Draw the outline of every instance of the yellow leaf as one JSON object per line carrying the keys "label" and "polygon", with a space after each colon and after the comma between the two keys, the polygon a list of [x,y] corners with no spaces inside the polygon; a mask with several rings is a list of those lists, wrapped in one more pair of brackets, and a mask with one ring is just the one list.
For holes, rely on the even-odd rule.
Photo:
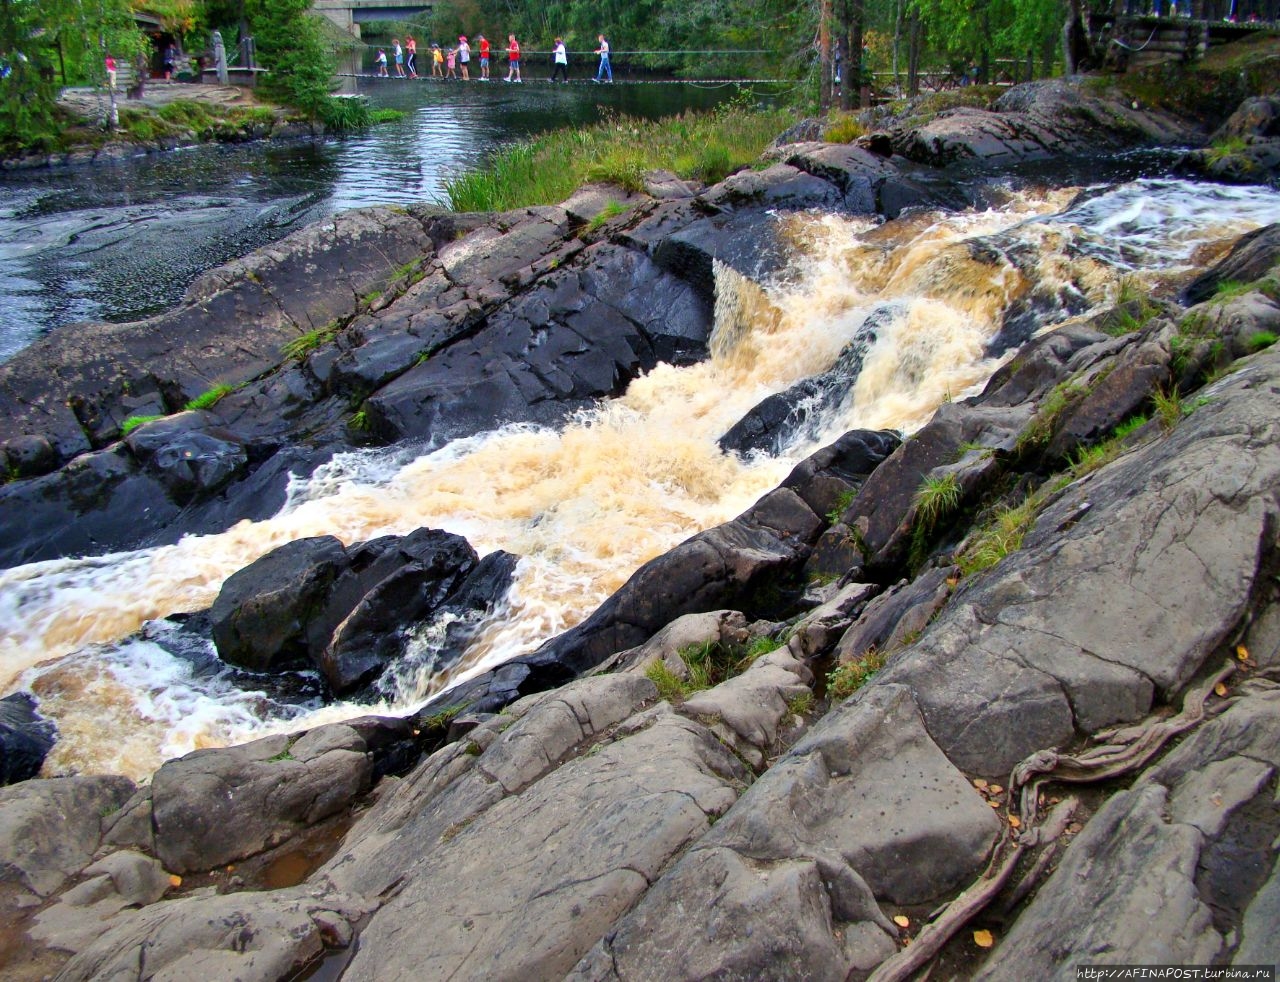
{"label": "yellow leaf", "polygon": [[998,809],[1001,807],[1001,803],[996,800],[992,800],[987,803],[994,809]]}
{"label": "yellow leaf", "polygon": [[1215,685],[1214,690],[1215,694],[1221,697],[1225,697],[1228,691],[1226,685],[1220,682]]}
{"label": "yellow leaf", "polygon": [[954,589],[958,585],[959,579],[958,577],[952,577],[946,579],[946,585],[950,588]]}
{"label": "yellow leaf", "polygon": [[182,877],[175,874],[170,874],[169,879],[170,886],[179,887],[182,883]]}
{"label": "yellow leaf", "polygon": [[1021,827],[1022,823],[1019,817],[1014,815],[1010,815],[1008,819],[1010,826],[1016,829]]}
{"label": "yellow leaf", "polygon": [[979,947],[984,949],[991,948],[994,944],[994,938],[992,934],[989,930],[982,929],[973,931],[973,941]]}
{"label": "yellow leaf", "polygon": [[973,780],[973,784],[976,788],[980,790],[984,790],[988,787],[988,783],[986,780],[979,778]]}
{"label": "yellow leaf", "polygon": [[998,794],[1002,793],[1004,789],[999,785],[989,785],[988,791],[992,794]]}
{"label": "yellow leaf", "polygon": [[1249,658],[1249,653],[1247,649],[1244,645],[1238,645],[1236,649],[1236,655],[1239,660],[1244,661]]}
{"label": "yellow leaf", "polygon": [[908,928],[911,922],[907,916],[899,914],[893,917],[893,920],[895,924],[902,928]]}

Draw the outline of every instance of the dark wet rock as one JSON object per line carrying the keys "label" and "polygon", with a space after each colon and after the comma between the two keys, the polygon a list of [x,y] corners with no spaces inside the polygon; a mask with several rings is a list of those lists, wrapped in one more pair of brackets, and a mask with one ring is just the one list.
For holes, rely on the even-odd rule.
{"label": "dark wet rock", "polygon": [[40,716],[34,698],[24,693],[15,693],[0,699],[0,786],[24,781],[37,775],[44,760],[56,741],[56,730],[52,722]]}
{"label": "dark wet rock", "polygon": [[875,342],[881,322],[895,313],[892,307],[883,307],[869,315],[854,339],[846,345],[831,368],[819,375],[803,379],[783,391],[769,396],[756,405],[720,438],[718,443],[723,450],[744,453],[761,450],[777,454],[801,438],[817,438],[815,429],[823,418],[847,397],[861,373],[866,353]]}
{"label": "dark wet rock", "polygon": [[349,561],[341,542],[330,535],[292,541],[271,551],[227,579],[212,607],[213,637],[223,660],[259,671],[296,666],[304,662],[308,653],[306,633],[310,624],[321,612],[330,587]]}
{"label": "dark wet rock", "polygon": [[118,549],[122,539],[136,546],[162,534],[182,511],[159,481],[143,471],[122,444],[109,450],[83,454],[58,471],[27,481],[17,481],[0,487],[0,509],[7,514],[22,514],[24,521],[0,523],[0,567],[6,568],[39,560],[72,555],[93,555]]}
{"label": "dark wet rock", "polygon": [[913,642],[950,597],[952,586],[947,581],[959,574],[954,568],[930,569],[913,581],[896,584],[869,601],[857,620],[837,641],[833,653],[837,664],[860,660],[872,649],[882,653],[891,653]]}
{"label": "dark wet rock", "polygon": [[1197,276],[1183,291],[1181,300],[1188,305],[1199,304],[1212,298],[1223,283],[1252,283],[1267,276],[1280,262],[1280,224],[1272,224],[1247,233],[1236,242],[1227,256],[1211,268]]}
{"label": "dark wet rock", "polygon": [[201,276],[192,284],[182,305],[170,313],[133,324],[74,325],[39,340],[0,367],[0,440],[22,435],[41,435],[64,461],[119,434],[116,424],[140,409],[135,393],[156,393],[159,412],[175,409],[218,383],[235,385],[252,379],[280,363],[279,346],[301,334],[355,312],[360,297],[385,283],[390,272],[432,250],[419,221],[388,208],[351,212],[305,228],[268,247]]}
{"label": "dark wet rock", "polygon": [[1180,163],[1181,169],[1212,180],[1245,184],[1259,184],[1275,181],[1280,172],[1280,99],[1273,95],[1247,98],[1211,137],[1210,147],[1189,152]]}
{"label": "dark wet rock", "polygon": [[[327,536],[293,541],[268,553],[228,579],[211,609],[212,635],[222,658],[231,663],[261,672],[308,664],[319,668],[334,693],[344,694],[370,682],[405,651],[407,628],[450,610],[460,616],[490,607],[510,582],[511,558],[498,554],[473,582],[478,557],[463,538],[438,530],[420,529],[405,536],[387,536],[344,549],[338,540]],[[457,637],[465,636],[466,627],[458,627]]]}
{"label": "dark wet rock", "polygon": [[43,475],[56,468],[59,462],[58,455],[47,439],[38,435],[20,435],[5,441],[0,448],[0,454],[6,473],[17,478],[27,478]]}
{"label": "dark wet rock", "polygon": [[916,173],[904,173],[898,163],[859,145],[818,143],[783,147],[774,152],[787,164],[830,182],[840,189],[843,195],[842,209],[853,214],[880,215],[890,219],[898,217],[905,209],[917,207],[963,207],[968,203],[961,193],[937,174],[920,170]]}
{"label": "dark wet rock", "polygon": [[765,281],[784,267],[787,250],[780,238],[780,217],[756,210],[704,218],[663,236],[652,256],[660,267],[686,280],[710,301],[716,296],[716,264],[726,266],[743,277],[756,283]]}
{"label": "dark wet rock", "polygon": [[919,491],[925,478],[953,475],[962,501],[980,490],[997,469],[989,454],[969,463],[961,451],[965,445],[978,443],[993,450],[1010,450],[1030,415],[1028,408],[989,408],[982,404],[951,403],[942,405],[931,421],[904,443],[872,473],[816,547],[834,562],[848,560],[852,568],[865,563],[874,568],[893,568],[905,559],[913,537],[919,505]]}
{"label": "dark wet rock", "polygon": [[891,132],[895,151],[914,161],[940,167],[962,162],[987,168],[1007,167],[1019,162],[1073,154],[1092,157],[1109,150],[1148,145],[1174,145],[1191,141],[1194,132],[1187,124],[1170,115],[1133,107],[1129,99],[1118,92],[1100,92],[1090,88],[1087,80],[1077,77],[1027,83],[1008,90],[989,110],[965,107],[944,111],[926,124]]}
{"label": "dark wet rock", "polygon": [[[1016,406],[1029,402],[1037,402],[1079,366],[1082,357],[1093,359],[1092,350],[1112,340],[1095,330],[1081,325],[1067,325],[1032,341],[992,375],[977,400],[984,406]],[[1081,352],[1091,352],[1082,356]]]}
{"label": "dark wet rock", "polygon": [[478,558],[463,538],[435,530],[423,529],[387,542],[375,540],[349,550],[347,569],[334,582],[319,616],[307,627],[312,657],[335,693],[343,693],[369,680],[404,651],[403,628],[433,615],[464,585]]}
{"label": "dark wet rock", "polygon": [[1065,457],[1080,445],[1096,442],[1149,404],[1153,393],[1168,382],[1172,368],[1169,348],[1153,341],[1134,341],[1108,362],[1105,376],[1101,372],[1092,380],[1086,375],[1082,382],[1088,389],[1087,394],[1070,404],[1055,423],[1054,434],[1045,451],[1050,457]]}
{"label": "dark wet rock", "polygon": [[439,444],[511,422],[558,423],[570,412],[602,397],[619,394],[630,381],[662,360],[680,362],[702,357],[711,326],[709,305],[676,278],[665,274],[644,256],[607,244],[590,250],[591,264],[575,265],[551,272],[535,287],[487,316],[483,329],[467,335],[384,386],[366,402],[373,430],[385,440],[412,439]]}
{"label": "dark wet rock", "polygon": [[214,426],[202,414],[192,412],[164,418],[138,428],[125,441],[133,453],[164,485],[175,502],[181,504],[212,494],[243,473],[248,465],[249,457],[244,443],[233,434]]}
{"label": "dark wet rock", "polygon": [[900,447],[902,440],[895,431],[852,430],[842,435],[833,442],[810,455],[789,473],[780,486],[794,490],[817,516],[826,516],[839,506],[842,500],[847,502],[877,467]]}

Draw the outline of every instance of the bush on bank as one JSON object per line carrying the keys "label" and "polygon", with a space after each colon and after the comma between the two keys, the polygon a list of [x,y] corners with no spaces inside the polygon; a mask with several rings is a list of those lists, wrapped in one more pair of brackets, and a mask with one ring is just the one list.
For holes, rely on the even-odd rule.
{"label": "bush on bank", "polygon": [[756,160],[776,135],[794,120],[792,112],[778,109],[760,110],[733,103],[710,112],[686,114],[654,121],[611,114],[593,126],[554,131],[497,153],[483,169],[462,173],[445,182],[445,194],[455,211],[499,211],[563,201],[585,182],[610,181],[631,190],[640,190],[644,171],[667,168],[681,177],[711,183]]}

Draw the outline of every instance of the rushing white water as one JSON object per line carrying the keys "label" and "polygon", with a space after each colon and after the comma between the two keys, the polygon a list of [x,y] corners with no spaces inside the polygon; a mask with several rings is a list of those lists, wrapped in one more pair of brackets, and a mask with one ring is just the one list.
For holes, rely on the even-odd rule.
{"label": "rushing white water", "polygon": [[[487,623],[459,666],[444,674],[433,671],[432,625],[424,625],[381,710],[406,711],[446,685],[523,653],[583,619],[640,565],[687,537],[741,513],[810,451],[853,427],[916,429],[945,399],[961,397],[983,383],[1000,363],[985,352],[1007,309],[1030,296],[1064,297],[1078,314],[1112,299],[1123,276],[1137,275],[1154,291],[1176,283],[1243,232],[1280,218],[1280,193],[1177,182],[1139,182],[1096,194],[1068,208],[1075,190],[1011,194],[999,210],[947,215],[918,213],[881,225],[863,219],[805,216],[779,218],[797,256],[784,284],[750,284],[728,270],[718,270],[717,327],[710,360],[684,369],[663,365],[560,430],[518,425],[457,442],[418,458],[394,451],[344,454],[293,487],[286,508],[268,520],[136,553],[34,564],[0,574],[0,686],[35,690],[61,737],[45,770],[147,774],[164,759],[198,747],[243,741],[274,728],[291,728],[368,712],[369,706],[286,707],[231,683],[226,674],[173,656],[153,641],[131,637],[149,620],[209,606],[226,577],[278,545],[305,536],[331,534],[348,543],[431,525],[464,535],[481,554],[501,547],[522,557],[508,602]],[[715,441],[761,399],[830,367],[850,342],[868,335],[875,332],[851,395],[794,445],[746,459],[720,452]]]}

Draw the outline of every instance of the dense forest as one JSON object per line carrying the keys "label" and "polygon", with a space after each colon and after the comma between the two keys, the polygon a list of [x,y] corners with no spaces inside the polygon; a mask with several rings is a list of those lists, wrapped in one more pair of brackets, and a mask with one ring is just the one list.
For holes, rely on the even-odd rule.
{"label": "dense forest", "polygon": [[[158,21],[165,40],[189,54],[207,53],[212,30],[221,30],[231,51],[242,34],[254,36],[260,62],[271,70],[266,93],[312,116],[324,118],[336,110],[327,90],[339,47],[380,42],[394,34],[413,33],[425,44],[483,32],[498,46],[510,31],[519,35],[527,52],[548,51],[557,36],[579,57],[589,57],[601,32],[609,37],[617,60],[635,69],[690,77],[762,77],[794,79],[796,102],[829,105],[834,79],[901,77],[914,81],[919,71],[946,71],[973,81],[1013,80],[1063,71],[1064,25],[1081,24],[1089,11],[1134,6],[1133,0],[800,0],[448,0],[435,3],[431,12],[412,21],[366,23],[362,41],[342,39],[341,32],[309,13],[310,0],[0,0],[0,146],[37,145],[57,130],[55,99],[59,85],[104,85],[104,56],[132,64],[162,43],[152,27],[150,37],[133,19],[139,11]],[[838,95],[847,106],[858,98],[858,86],[845,84]]]}

